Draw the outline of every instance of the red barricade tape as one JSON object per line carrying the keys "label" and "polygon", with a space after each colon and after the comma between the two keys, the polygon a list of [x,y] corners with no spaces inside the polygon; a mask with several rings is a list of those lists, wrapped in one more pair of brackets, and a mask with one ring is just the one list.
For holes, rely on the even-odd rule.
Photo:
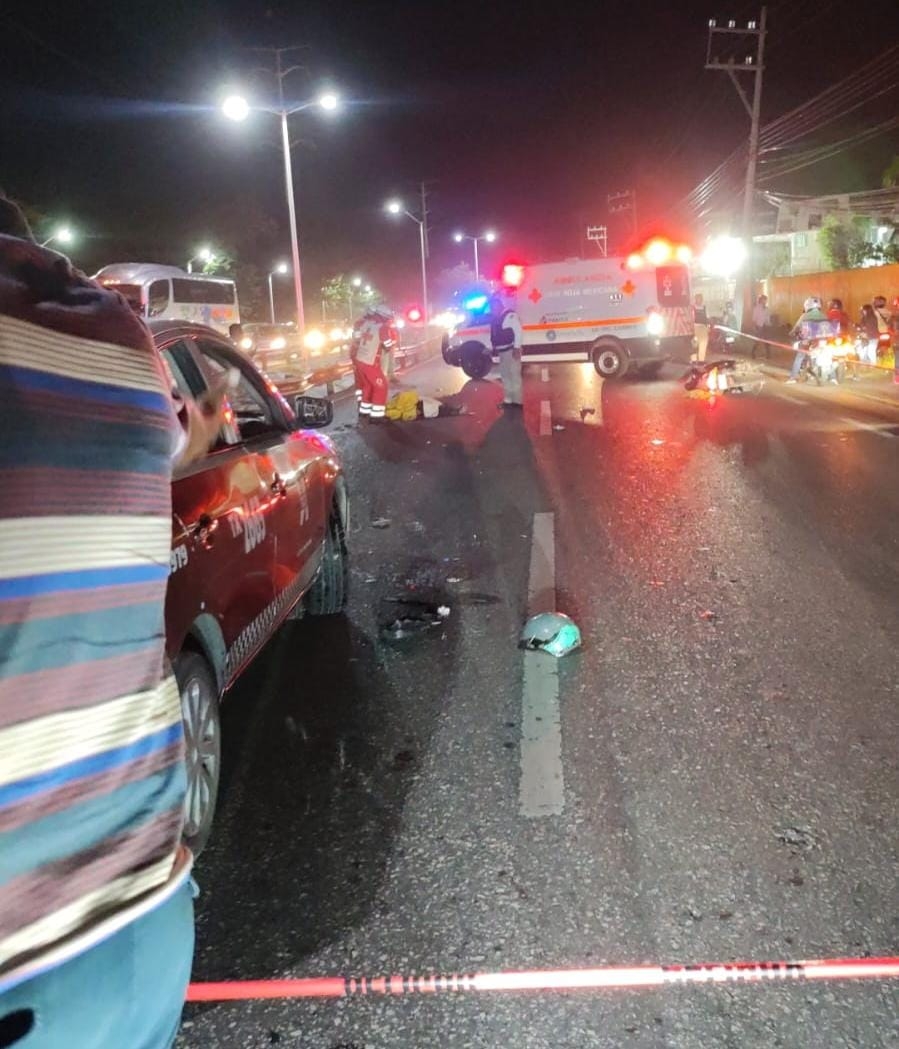
{"label": "red barricade tape", "polygon": [[330,999],[374,995],[387,996],[474,991],[484,992],[606,989],[632,987],[654,987],[677,984],[741,982],[746,983],[798,980],[830,980],[899,978],[899,956],[873,958],[846,958],[799,961],[750,962],[625,967],[617,966],[583,969],[540,970],[440,975],[397,975],[374,977],[323,977],[191,983],[187,993],[187,1002],[286,998],[323,998]]}

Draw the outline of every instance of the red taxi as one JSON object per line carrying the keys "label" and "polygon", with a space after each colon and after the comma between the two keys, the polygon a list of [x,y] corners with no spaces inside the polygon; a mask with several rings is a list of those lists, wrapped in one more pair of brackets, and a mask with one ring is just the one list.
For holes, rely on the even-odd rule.
{"label": "red taxi", "polygon": [[201,459],[176,472],[173,483],[173,535],[166,612],[167,646],[181,692],[185,731],[188,786],[185,808],[185,839],[196,852],[209,836],[215,808],[221,761],[220,699],[285,620],[305,610],[312,614],[336,614],[346,606],[348,572],[346,538],[349,508],[345,481],[336,451],[329,439],[310,430],[331,420],[330,403],[300,396],[293,408],[255,366],[216,331],[193,324],[161,321],[150,325],[177,391],[185,398],[198,398],[221,373],[237,368],[239,378],[229,394],[226,418],[217,444]]}

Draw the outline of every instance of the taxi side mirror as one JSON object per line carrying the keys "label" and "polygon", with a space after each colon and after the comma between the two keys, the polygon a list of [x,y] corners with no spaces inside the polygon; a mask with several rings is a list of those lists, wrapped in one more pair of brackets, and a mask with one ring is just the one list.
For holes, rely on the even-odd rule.
{"label": "taxi side mirror", "polygon": [[294,409],[297,416],[297,428],[321,428],[330,424],[333,420],[333,405],[329,399],[300,394],[294,398]]}

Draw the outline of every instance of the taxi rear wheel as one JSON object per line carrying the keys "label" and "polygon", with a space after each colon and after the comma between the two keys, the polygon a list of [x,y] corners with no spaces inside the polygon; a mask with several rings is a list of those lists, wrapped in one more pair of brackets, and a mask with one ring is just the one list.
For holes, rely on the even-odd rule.
{"label": "taxi rear wheel", "polygon": [[196,652],[188,650],[181,653],[174,662],[174,670],[180,693],[185,743],[185,761],[187,776],[187,788],[184,804],[184,816],[183,839],[195,855],[199,854],[210,836],[217,801],[221,769],[221,731],[218,690],[212,670],[203,656]]}
{"label": "taxi rear wheel", "polygon": [[603,379],[618,379],[624,376],[628,369],[629,359],[625,350],[616,340],[609,339],[598,341],[594,346],[592,352],[592,358],[595,370]]}
{"label": "taxi rear wheel", "polygon": [[343,524],[339,513],[335,505],[330,515],[324,544],[320,571],[306,597],[305,608],[310,615],[335,615],[344,611],[348,598],[348,555]]}

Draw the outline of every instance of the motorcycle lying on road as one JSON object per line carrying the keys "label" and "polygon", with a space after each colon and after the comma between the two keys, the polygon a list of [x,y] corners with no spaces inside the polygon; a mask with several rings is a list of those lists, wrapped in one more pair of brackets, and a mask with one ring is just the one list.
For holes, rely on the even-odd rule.
{"label": "motorcycle lying on road", "polygon": [[737,395],[749,392],[760,392],[764,380],[748,361],[731,358],[716,361],[692,362],[688,373],[684,378],[684,387],[689,392],[697,391],[712,397],[719,395]]}

